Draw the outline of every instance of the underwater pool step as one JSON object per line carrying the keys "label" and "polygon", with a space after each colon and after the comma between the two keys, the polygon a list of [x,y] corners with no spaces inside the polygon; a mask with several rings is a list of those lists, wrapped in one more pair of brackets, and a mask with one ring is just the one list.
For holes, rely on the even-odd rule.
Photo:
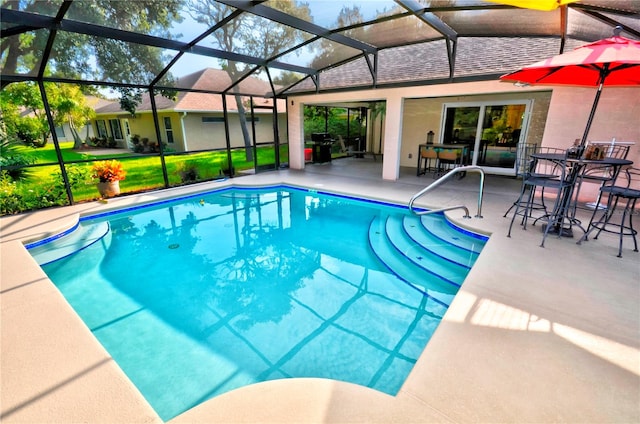
{"label": "underwater pool step", "polygon": [[[405,233],[414,243],[423,247],[429,251],[441,256],[445,259],[453,262],[469,269],[473,266],[479,255],[477,251],[471,251],[458,245],[451,243],[431,232],[422,224],[420,216],[405,216],[402,221],[402,225]],[[463,233],[459,233],[452,237],[466,237]],[[446,246],[446,249],[441,248]]]}
{"label": "underwater pool step", "polygon": [[[419,243],[412,239],[405,230],[404,225],[404,217],[400,215],[389,215],[386,221],[386,232],[389,240],[399,253],[416,265],[430,273],[434,274],[459,286],[462,284],[470,268],[448,258],[450,255],[449,250],[455,250],[456,247],[437,239],[433,240],[429,240],[426,234],[422,239],[428,241],[425,243]],[[420,232],[426,233],[423,227]]]}
{"label": "underwater pool step", "polygon": [[29,252],[34,258],[39,265],[44,265],[69,256],[91,245],[105,237],[110,231],[109,223],[105,221],[83,226],[81,222],[73,231],[68,234],[44,244],[29,249]]}
{"label": "underwater pool step", "polygon": [[482,250],[488,238],[480,235],[474,236],[466,234],[456,229],[449,223],[438,216],[432,215],[424,215],[419,218],[422,224],[430,233],[444,241],[477,254]]}
{"label": "underwater pool step", "polygon": [[459,287],[437,275],[430,273],[423,268],[417,265],[400,253],[393,245],[387,236],[386,227],[386,215],[375,217],[372,221],[369,228],[369,243],[374,253],[387,269],[409,285],[448,306],[457,292]]}

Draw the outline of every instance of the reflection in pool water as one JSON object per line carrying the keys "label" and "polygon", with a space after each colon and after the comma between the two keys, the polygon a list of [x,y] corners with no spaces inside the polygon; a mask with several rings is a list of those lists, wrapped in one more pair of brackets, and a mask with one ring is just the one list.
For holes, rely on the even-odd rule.
{"label": "reflection in pool water", "polygon": [[[440,321],[458,286],[443,284],[423,294],[393,272],[373,253],[371,236],[385,231],[372,231],[371,226],[382,218],[410,219],[405,209],[290,188],[249,190],[227,189],[184,200],[83,220],[78,231],[108,222],[109,230],[98,241],[69,256],[42,267],[105,348],[165,421],[212,397],[255,382],[292,377],[317,377],[348,381],[392,394],[396,394]],[[31,251],[37,257],[38,251],[64,244],[58,241]],[[441,286],[447,291],[438,299]],[[485,241],[476,238],[479,249]]]}

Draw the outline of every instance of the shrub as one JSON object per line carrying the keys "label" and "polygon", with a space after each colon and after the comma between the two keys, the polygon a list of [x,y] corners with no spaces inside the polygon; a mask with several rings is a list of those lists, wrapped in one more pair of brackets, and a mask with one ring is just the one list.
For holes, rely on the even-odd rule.
{"label": "shrub", "polygon": [[16,167],[23,167],[35,163],[35,159],[20,151],[25,148],[17,142],[8,138],[3,137],[0,141],[0,166],[7,175],[15,181],[28,178],[29,170],[24,168],[13,168]]}
{"label": "shrub", "polygon": [[16,182],[3,170],[0,174],[0,214],[5,215],[14,214],[27,211],[41,209],[54,206],[60,206],[69,204],[61,177],[59,171],[52,179],[48,179],[37,184],[32,184],[26,185],[21,182]]}
{"label": "shrub", "polygon": [[37,118],[33,117],[25,117],[17,121],[15,125],[16,136],[26,145],[36,147],[42,147],[47,143],[45,138],[43,142],[43,134],[45,134],[45,127],[43,127],[43,123]]}
{"label": "shrub", "polygon": [[182,183],[188,183],[197,181],[199,179],[198,168],[196,164],[188,161],[177,163],[176,172],[180,177]]}

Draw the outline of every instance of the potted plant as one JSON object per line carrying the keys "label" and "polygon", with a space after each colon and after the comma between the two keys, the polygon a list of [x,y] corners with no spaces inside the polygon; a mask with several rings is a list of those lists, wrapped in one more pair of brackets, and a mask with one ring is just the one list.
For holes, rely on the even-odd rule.
{"label": "potted plant", "polygon": [[92,178],[98,179],[97,187],[102,197],[112,197],[120,194],[119,181],[124,180],[127,172],[123,169],[122,163],[116,160],[111,160],[109,161],[101,161],[95,162],[92,166]]}

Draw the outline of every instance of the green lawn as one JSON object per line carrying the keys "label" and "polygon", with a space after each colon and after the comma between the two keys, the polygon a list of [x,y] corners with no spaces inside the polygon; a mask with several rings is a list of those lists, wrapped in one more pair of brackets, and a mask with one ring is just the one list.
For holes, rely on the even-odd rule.
{"label": "green lawn", "polygon": [[[52,164],[48,166],[39,166],[30,168],[29,179],[15,184],[9,195],[5,194],[2,200],[9,200],[7,208],[3,210],[3,214],[65,204],[65,197],[57,162],[57,155],[52,142],[40,149],[25,149],[25,153],[34,159],[36,164]],[[100,160],[106,158],[120,158],[127,173],[126,178],[120,184],[122,194],[146,191],[165,187],[160,157],[155,155],[142,155],[126,158],[134,153],[114,149],[114,153],[106,156],[91,154],[90,150],[80,152],[73,150],[73,142],[61,143],[61,152],[65,162],[92,160]],[[208,152],[165,156],[169,186],[175,186],[224,177],[223,169],[226,162],[226,151]],[[67,174],[72,182],[72,190],[74,201],[86,201],[100,198],[96,185],[96,181],[90,178],[91,162],[66,165]],[[235,173],[254,168],[254,161],[246,161],[245,149],[232,150],[232,161]],[[266,165],[275,163],[274,149],[269,146],[257,148],[257,164]],[[286,163],[288,156],[288,145],[282,145],[280,155]]]}

